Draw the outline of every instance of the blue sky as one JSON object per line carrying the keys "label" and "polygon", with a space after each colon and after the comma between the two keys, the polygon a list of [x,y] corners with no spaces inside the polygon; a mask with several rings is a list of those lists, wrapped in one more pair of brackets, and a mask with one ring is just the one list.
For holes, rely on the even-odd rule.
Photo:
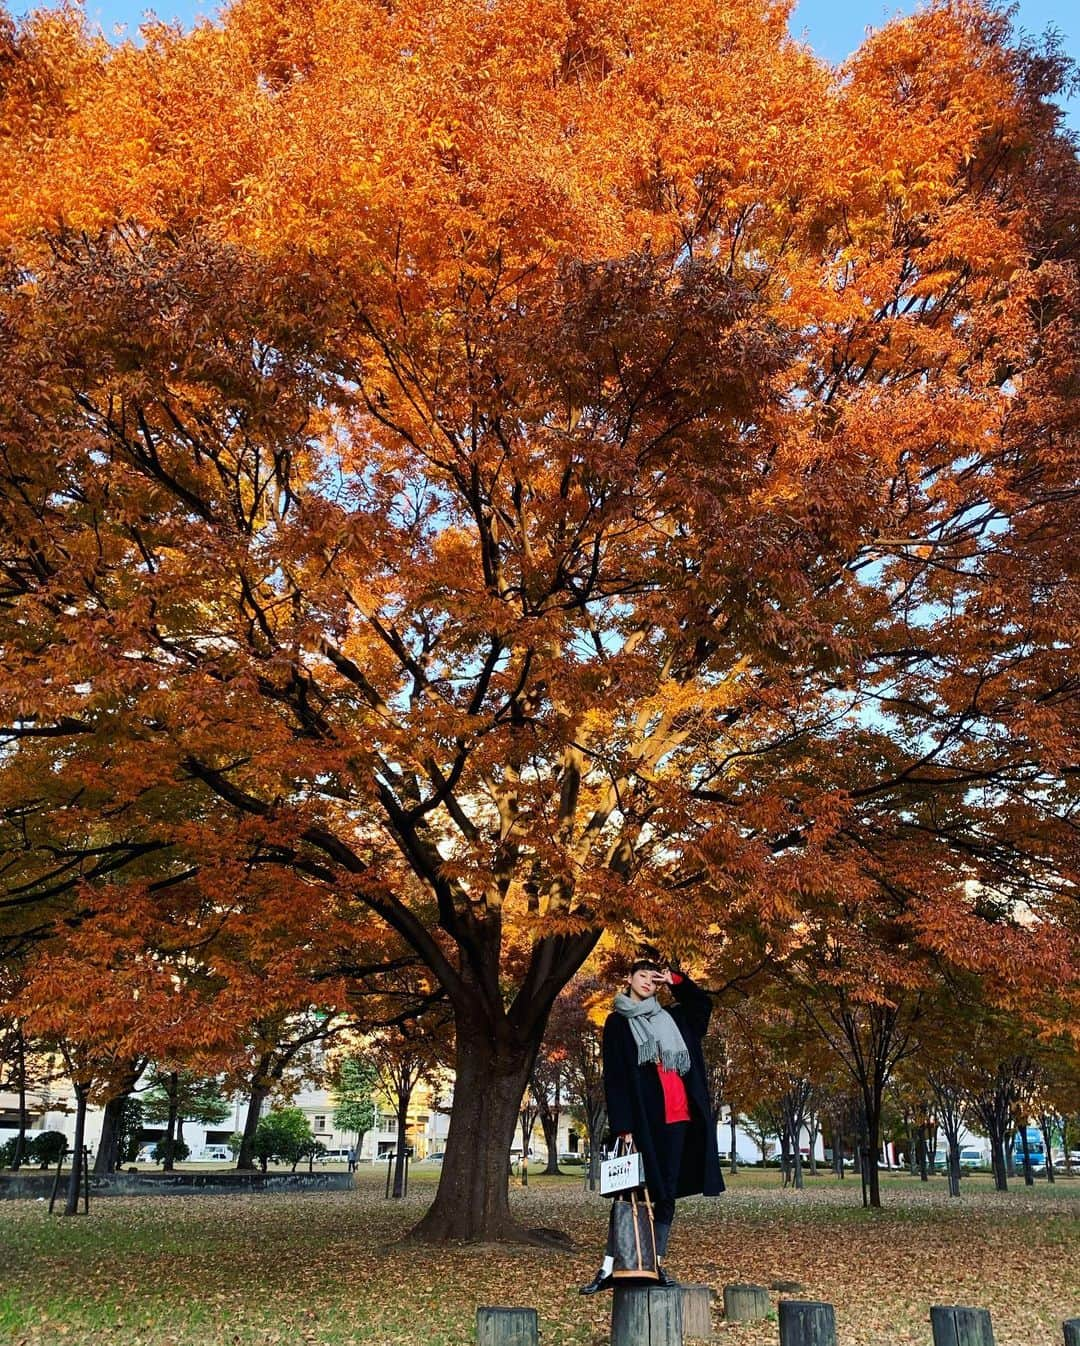
{"label": "blue sky", "polygon": [[[897,14],[910,12],[916,7],[912,0],[902,4],[883,4],[876,0],[799,0],[790,22],[793,33],[805,39],[824,58],[838,63],[860,44],[868,28],[879,27]],[[188,26],[196,16],[214,17],[218,9],[217,0],[155,0],[151,6],[142,0],[86,0],[87,12],[110,36],[117,25],[125,25],[133,34],[146,11],[152,7],[160,19],[177,20]],[[1049,26],[1060,31],[1067,53],[1080,62],[1080,8],[1063,0],[1018,0],[1015,26],[1031,34],[1042,34]],[[1080,131],[1080,97],[1074,97],[1066,104],[1071,125]],[[20,0],[7,0],[8,6],[16,15],[35,7]]]}

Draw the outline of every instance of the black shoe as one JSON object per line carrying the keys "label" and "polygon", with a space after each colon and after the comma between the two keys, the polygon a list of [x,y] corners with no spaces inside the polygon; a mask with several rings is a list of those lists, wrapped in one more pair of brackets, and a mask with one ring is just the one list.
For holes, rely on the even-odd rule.
{"label": "black shoe", "polygon": [[592,1295],[600,1291],[612,1288],[613,1282],[612,1276],[600,1269],[588,1284],[580,1288],[579,1293],[582,1295]]}
{"label": "black shoe", "polygon": [[657,1272],[658,1282],[661,1286],[670,1287],[678,1287],[679,1283],[673,1276],[671,1276],[663,1266],[657,1266]]}

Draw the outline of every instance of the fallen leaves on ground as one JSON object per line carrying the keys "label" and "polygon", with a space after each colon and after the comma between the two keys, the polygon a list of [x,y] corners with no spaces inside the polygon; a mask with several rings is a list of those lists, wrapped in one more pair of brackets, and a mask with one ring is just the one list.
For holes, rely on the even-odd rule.
{"label": "fallen leaves on ground", "polygon": [[[400,1241],[430,1201],[431,1187],[417,1186],[403,1202],[385,1201],[379,1183],[367,1175],[354,1192],[102,1199],[86,1218],[49,1218],[39,1202],[6,1202],[0,1208],[4,1271],[0,1300],[0,1341],[18,1346],[285,1346],[461,1346],[474,1340],[477,1305],[530,1305],[538,1308],[544,1346],[598,1346],[608,1340],[609,1297],[580,1298],[576,1290],[595,1270],[604,1238],[607,1204],[570,1181],[513,1190],[512,1203],[527,1223],[564,1228],[579,1245],[575,1254],[511,1247],[425,1247]],[[929,1305],[936,1303],[975,1304],[992,1310],[997,1346],[1059,1346],[1062,1319],[1080,1313],[1080,1182],[998,1195],[973,1181],[959,1201],[949,1201],[942,1186],[899,1179],[888,1184],[884,1211],[862,1211],[857,1182],[820,1178],[801,1193],[780,1190],[773,1175],[747,1174],[736,1178],[725,1197],[681,1203],[669,1261],[681,1279],[721,1288],[729,1282],[798,1281],[801,1298],[824,1299],[836,1305],[840,1346],[930,1346]],[[776,1321],[727,1326],[717,1319],[717,1334],[731,1346],[776,1346]]]}

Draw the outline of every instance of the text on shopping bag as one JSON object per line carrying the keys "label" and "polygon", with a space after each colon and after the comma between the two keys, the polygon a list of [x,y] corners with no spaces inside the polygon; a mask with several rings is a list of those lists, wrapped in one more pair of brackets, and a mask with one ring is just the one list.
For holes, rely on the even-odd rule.
{"label": "text on shopping bag", "polygon": [[600,1195],[611,1195],[641,1186],[644,1182],[644,1167],[641,1154],[635,1151],[602,1160],[600,1168]]}

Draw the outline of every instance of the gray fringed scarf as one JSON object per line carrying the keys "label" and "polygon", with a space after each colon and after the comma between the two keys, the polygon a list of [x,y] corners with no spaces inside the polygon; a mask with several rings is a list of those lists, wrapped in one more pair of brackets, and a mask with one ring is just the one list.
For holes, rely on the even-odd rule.
{"label": "gray fringed scarf", "polygon": [[627,1019],[638,1049],[638,1064],[659,1063],[666,1069],[675,1071],[681,1076],[688,1074],[691,1065],[689,1053],[679,1028],[670,1014],[662,1007],[654,996],[641,1001],[635,1001],[625,994],[618,994],[613,1001],[614,1010]]}

